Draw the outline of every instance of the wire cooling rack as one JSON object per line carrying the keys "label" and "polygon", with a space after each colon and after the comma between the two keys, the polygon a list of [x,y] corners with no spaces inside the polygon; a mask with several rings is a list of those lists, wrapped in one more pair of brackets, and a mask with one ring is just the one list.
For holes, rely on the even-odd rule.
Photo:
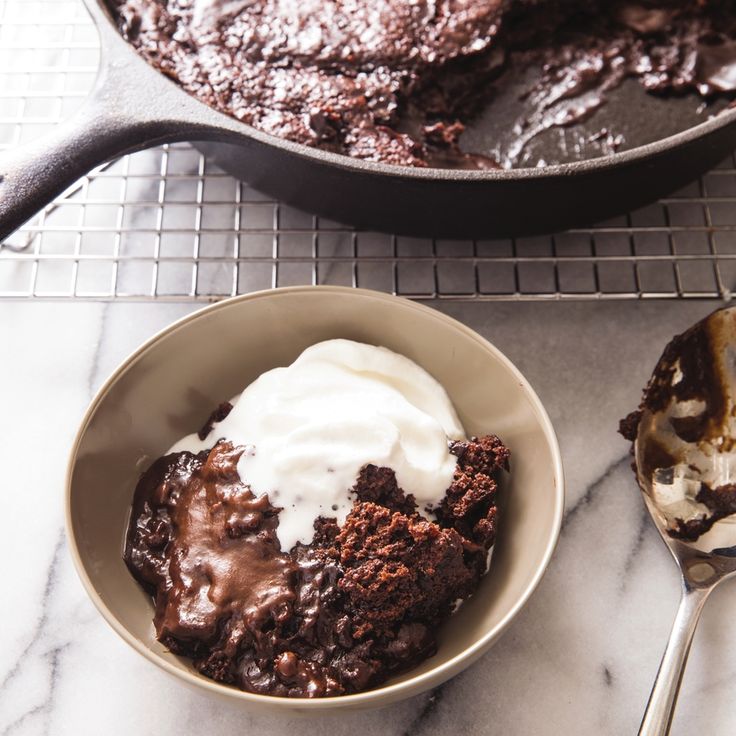
{"label": "wire cooling rack", "polygon": [[[187,300],[209,301],[258,289],[295,284],[341,284],[372,288],[409,297],[486,300],[544,299],[729,298],[736,282],[736,161],[733,157],[681,192],[641,210],[597,226],[544,237],[481,241],[414,239],[354,230],[304,213],[262,195],[224,173],[190,145],[177,143],[126,156],[88,174],[0,247],[0,298],[34,299]],[[93,82],[99,53],[97,35],[80,0],[0,0],[0,147],[14,146],[42,133],[77,108]]]}

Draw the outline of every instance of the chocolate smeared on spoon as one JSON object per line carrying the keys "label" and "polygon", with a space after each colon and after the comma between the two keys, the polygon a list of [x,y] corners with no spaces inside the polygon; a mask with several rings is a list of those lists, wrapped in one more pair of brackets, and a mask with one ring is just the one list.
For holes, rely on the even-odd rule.
{"label": "chocolate smeared on spoon", "polygon": [[685,664],[702,608],[710,593],[718,584],[736,573],[736,366],[736,308],[727,308],[715,312],[671,340],[665,349],[644,392],[640,407],[621,422],[620,432],[633,442],[636,476],[648,510],[682,573],[682,595],[680,605],[639,732],[643,736],[661,736],[669,732]]}
{"label": "chocolate smeared on spoon", "polygon": [[672,340],[663,353],[645,390],[640,408],[622,422],[622,434],[634,442],[637,479],[660,523],[671,537],[696,542],[703,551],[736,544],[736,519],[729,519],[736,511],[736,309],[724,309],[716,312]]}

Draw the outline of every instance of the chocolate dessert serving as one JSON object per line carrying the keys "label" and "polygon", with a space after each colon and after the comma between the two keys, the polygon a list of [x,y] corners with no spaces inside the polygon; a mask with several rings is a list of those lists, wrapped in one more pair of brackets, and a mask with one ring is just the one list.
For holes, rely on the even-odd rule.
{"label": "chocolate dessert serving", "polygon": [[[409,166],[484,168],[515,165],[528,140],[553,126],[571,126],[591,116],[605,102],[607,94],[628,78],[636,78],[649,91],[662,95],[697,93],[707,99],[736,94],[736,16],[732,0],[606,2],[594,0],[445,0],[410,3],[393,0],[315,0],[285,3],[274,0],[109,0],[123,36],[152,64],[203,102],[261,130],[283,138],[362,159]],[[500,159],[489,152],[463,151],[461,137],[466,124],[490,104],[510,67],[538,69],[542,77],[526,91],[533,114],[517,122],[518,145]],[[603,152],[618,149],[626,140],[614,131],[601,131]]]}
{"label": "chocolate dessert serving", "polygon": [[[206,676],[254,693],[294,697],[335,696],[373,688],[394,674],[413,667],[436,652],[438,627],[477,587],[486,570],[497,529],[497,476],[509,467],[509,451],[496,436],[449,440],[437,460],[450,471],[450,482],[433,508],[399,486],[397,475],[411,476],[397,454],[395,464],[403,470],[368,463],[361,467],[351,488],[344,488],[344,500],[310,512],[312,500],[283,486],[266,493],[255,492],[244,476],[257,483],[256,459],[268,453],[268,439],[245,445],[221,437],[238,433],[234,425],[253,408],[252,393],[267,384],[264,397],[278,392],[279,370],[271,371],[250,385],[234,405],[220,405],[197,437],[186,438],[178,446],[207,447],[197,452],[175,449],[154,462],[137,484],[123,555],[131,573],[155,600],[155,635],[171,652],[191,658],[196,669]],[[312,429],[304,450],[317,452],[298,472],[308,475],[323,457],[331,465],[320,478],[340,473],[341,454],[346,454],[339,440],[325,440],[314,450]],[[425,387],[443,392],[435,404],[417,376],[404,390],[414,406],[441,416],[446,395],[433,378]],[[391,436],[379,417],[366,422],[356,446],[369,445],[371,431]],[[366,351],[366,370],[351,364],[359,381],[370,380],[382,370]],[[278,465],[283,457],[300,456],[301,450],[286,444],[266,461]],[[391,397],[405,372],[397,369],[386,387]],[[299,426],[288,435],[296,446],[304,434]],[[415,435],[422,447],[424,432],[432,433],[429,424]],[[385,414],[393,416],[398,405],[393,399]],[[281,418],[280,410],[273,410],[267,424]],[[317,371],[330,370],[319,355]],[[406,412],[424,426],[412,408]],[[336,366],[339,374],[349,362]]]}

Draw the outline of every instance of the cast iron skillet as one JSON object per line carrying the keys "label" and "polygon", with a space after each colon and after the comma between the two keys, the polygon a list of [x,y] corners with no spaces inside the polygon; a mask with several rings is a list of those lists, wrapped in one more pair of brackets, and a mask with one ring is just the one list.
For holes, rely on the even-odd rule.
{"label": "cast iron skillet", "polygon": [[[653,101],[632,88],[607,113],[628,130],[628,142],[651,141],[622,153],[541,168],[491,171],[413,169],[360,161],[296,144],[260,132],[200,103],[142,60],[120,35],[102,0],[84,0],[101,36],[101,63],[96,85],[89,99],[76,115],[39,141],[5,152],[0,158],[0,242],[78,178],[109,159],[164,142],[197,141],[223,168],[265,193],[306,210],[356,226],[404,234],[456,238],[518,235],[546,232],[589,223],[623,213],[677,189],[718,163],[736,146],[736,108],[696,125],[691,99],[685,108],[683,100]],[[499,122],[481,120],[470,134],[479,140],[504,133]],[[548,145],[559,148],[560,131],[548,135]]]}

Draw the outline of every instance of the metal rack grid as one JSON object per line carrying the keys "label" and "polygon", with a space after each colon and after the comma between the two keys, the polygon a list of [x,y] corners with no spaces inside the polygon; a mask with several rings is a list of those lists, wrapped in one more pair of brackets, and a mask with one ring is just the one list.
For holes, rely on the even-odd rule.
{"label": "metal rack grid", "polygon": [[[449,241],[406,238],[354,230],[298,211],[264,196],[220,171],[191,145],[179,143],[133,154],[92,171],[0,247],[0,298],[32,299],[187,300],[209,301],[258,289],[295,284],[343,284],[377,289],[415,298],[494,300],[542,299],[729,298],[736,282],[736,161],[733,157],[681,192],[619,219],[553,236],[483,241]],[[98,53],[97,35],[79,0],[0,0],[0,147],[9,147],[39,135],[77,108],[94,79]]]}

